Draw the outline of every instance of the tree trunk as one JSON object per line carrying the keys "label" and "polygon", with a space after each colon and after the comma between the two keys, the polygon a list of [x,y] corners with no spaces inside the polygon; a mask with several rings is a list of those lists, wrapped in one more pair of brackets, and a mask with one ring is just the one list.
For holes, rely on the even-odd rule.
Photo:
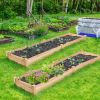
{"label": "tree trunk", "polygon": [[67,0],[65,11],[67,13],[68,12],[68,8],[69,0]]}
{"label": "tree trunk", "polygon": [[77,4],[75,10],[77,12],[79,6],[80,0],[77,0]]}
{"label": "tree trunk", "polygon": [[30,17],[32,13],[33,0],[27,0],[27,8],[26,12],[27,16],[29,16]]}

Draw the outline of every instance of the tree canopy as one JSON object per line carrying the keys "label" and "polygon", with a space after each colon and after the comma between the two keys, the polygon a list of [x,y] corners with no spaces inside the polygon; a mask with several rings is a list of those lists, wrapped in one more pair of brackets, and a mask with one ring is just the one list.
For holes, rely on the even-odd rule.
{"label": "tree canopy", "polygon": [[[43,1],[43,8],[46,13],[58,13],[64,11],[68,12],[69,13],[88,13],[99,12],[100,10],[100,0],[1,0],[0,3],[0,11],[1,9],[0,16],[2,18],[10,18],[15,16],[19,16],[26,15],[26,10],[27,12],[30,11],[31,11],[32,14],[40,14],[42,11],[42,5],[41,7],[42,3],[41,5],[42,2],[40,1]],[[29,10],[27,11],[27,7],[29,7],[28,4],[31,5],[30,6]],[[27,14],[29,14],[28,12]],[[30,2],[30,4],[29,3]]]}

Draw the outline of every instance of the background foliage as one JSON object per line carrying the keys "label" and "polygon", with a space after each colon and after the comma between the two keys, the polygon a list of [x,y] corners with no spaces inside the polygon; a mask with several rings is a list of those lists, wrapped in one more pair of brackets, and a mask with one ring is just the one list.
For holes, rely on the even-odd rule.
{"label": "background foliage", "polygon": [[[13,18],[11,17],[26,15],[26,4],[27,0],[0,0],[0,17],[3,18]],[[68,2],[68,13],[88,13],[99,12],[100,10],[100,0],[66,0],[64,1]],[[65,7],[66,9],[66,4],[67,3],[63,4],[63,0],[43,0],[44,3],[44,13],[58,13],[64,11]],[[42,0],[34,0],[33,9],[33,14],[41,14],[41,5],[42,7],[41,2]]]}

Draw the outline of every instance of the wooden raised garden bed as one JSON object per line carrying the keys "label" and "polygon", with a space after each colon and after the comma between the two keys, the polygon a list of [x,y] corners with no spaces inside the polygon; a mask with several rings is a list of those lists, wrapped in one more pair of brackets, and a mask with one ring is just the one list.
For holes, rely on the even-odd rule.
{"label": "wooden raised garden bed", "polygon": [[[40,82],[36,83],[33,83],[35,84],[30,83],[25,79],[28,77],[30,77],[34,72],[36,76],[34,77],[38,76],[39,77],[40,70],[34,70],[23,75],[23,76],[15,78],[14,81],[17,86],[23,89],[28,92],[32,93],[34,95],[43,90],[53,85],[62,80],[66,77],[80,69],[87,66],[88,65],[93,63],[97,61],[98,60],[100,60],[100,56],[90,53],[84,52],[80,52],[78,53],[73,55],[69,58],[65,58],[62,60],[56,62],[51,66],[54,67],[55,67],[59,65],[63,65],[64,67],[63,66],[64,71],[60,76],[60,74],[56,76],[53,76],[52,75],[53,74],[50,74],[49,73],[49,77],[48,81],[39,83]],[[51,75],[52,77],[50,77],[50,76]]]}
{"label": "wooden raised garden bed", "polygon": [[7,34],[5,35],[9,34],[10,36],[10,34],[22,37],[28,39],[34,39],[38,37],[39,36],[37,36],[34,34],[24,33],[26,32],[20,31],[16,31],[16,32],[8,30],[0,30],[1,35],[2,34]]}
{"label": "wooden raised garden bed", "polygon": [[67,30],[72,26],[77,25],[77,20],[74,20],[68,23],[68,24],[63,26],[63,24],[61,25],[59,23],[57,24],[61,26],[57,26],[58,27],[51,25],[49,25],[49,30],[56,32],[58,32],[62,31]]}
{"label": "wooden raised garden bed", "polygon": [[71,27],[67,26],[61,27],[55,27],[51,25],[50,27],[49,25],[49,30],[51,30],[55,32],[59,32],[62,31],[67,30]]}
{"label": "wooden raised garden bed", "polygon": [[28,48],[23,48],[9,52],[8,53],[8,57],[9,59],[18,63],[22,65],[27,66],[39,60],[52,54],[55,52],[56,52],[64,48],[80,41],[85,39],[86,37],[81,36],[73,34],[68,34],[60,36],[59,37],[48,40],[47,40],[44,42],[42,42],[38,44],[36,44]]}
{"label": "wooden raised garden bed", "polygon": [[14,39],[10,37],[5,36],[2,38],[0,38],[0,44],[4,44],[9,43],[14,41]]}

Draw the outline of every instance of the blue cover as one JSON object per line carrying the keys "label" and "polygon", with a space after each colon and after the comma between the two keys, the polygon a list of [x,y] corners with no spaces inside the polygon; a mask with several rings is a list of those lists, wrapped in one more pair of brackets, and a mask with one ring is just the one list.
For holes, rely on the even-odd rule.
{"label": "blue cover", "polygon": [[79,33],[79,35],[85,35],[89,37],[97,38],[96,34],[88,33]]}

